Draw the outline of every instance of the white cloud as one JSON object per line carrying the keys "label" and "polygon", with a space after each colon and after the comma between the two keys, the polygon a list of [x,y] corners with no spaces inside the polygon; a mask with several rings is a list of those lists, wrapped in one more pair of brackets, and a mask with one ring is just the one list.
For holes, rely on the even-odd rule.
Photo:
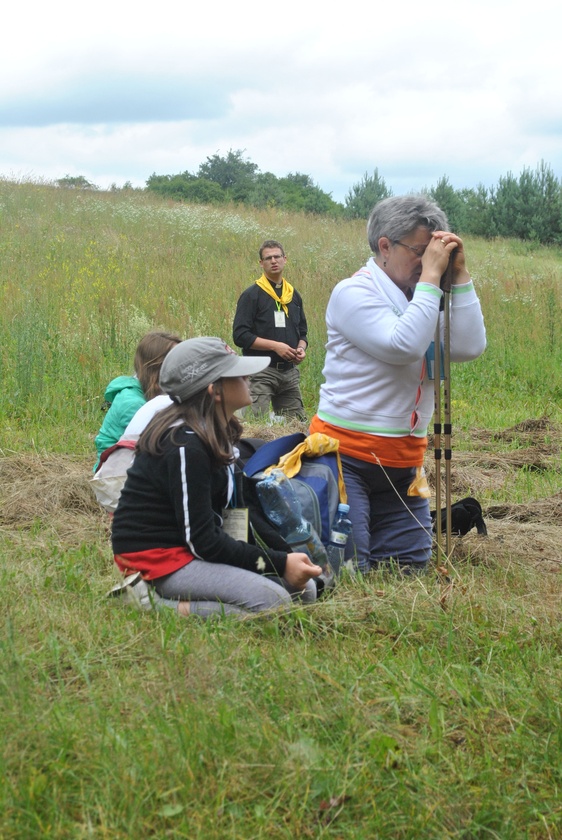
{"label": "white cloud", "polygon": [[532,6],[520,0],[475,0],[442,7],[427,7],[411,0],[382,9],[351,0],[340,11],[289,0],[273,16],[256,0],[244,0],[239,4],[190,5],[164,0],[146,11],[132,2],[100,0],[90,18],[76,17],[76,6],[67,0],[57,0],[30,10],[23,5],[5,12],[3,49],[0,58],[0,175],[54,179],[66,174],[81,174],[103,187],[128,180],[142,186],[151,173],[167,174],[196,169],[208,155],[240,148],[263,172],[305,172],[340,201],[351,185],[376,167],[396,193],[431,185],[445,173],[456,187],[496,183],[501,175],[546,161],[562,178],[562,99],[560,92],[562,53],[558,46],[557,7],[552,0],[538,0]]}

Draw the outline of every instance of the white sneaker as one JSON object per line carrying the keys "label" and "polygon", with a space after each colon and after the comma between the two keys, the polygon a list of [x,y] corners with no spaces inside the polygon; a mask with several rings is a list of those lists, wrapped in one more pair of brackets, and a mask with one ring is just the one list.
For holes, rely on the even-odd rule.
{"label": "white sneaker", "polygon": [[119,598],[122,605],[132,606],[144,611],[155,609],[157,604],[161,599],[156,590],[143,579],[139,571],[126,577],[123,582],[116,585],[107,593],[107,597],[114,598]]}
{"label": "white sneaker", "polygon": [[277,415],[271,410],[269,414],[269,419],[267,423],[268,426],[277,425],[275,424],[284,425],[288,418],[284,415]]}

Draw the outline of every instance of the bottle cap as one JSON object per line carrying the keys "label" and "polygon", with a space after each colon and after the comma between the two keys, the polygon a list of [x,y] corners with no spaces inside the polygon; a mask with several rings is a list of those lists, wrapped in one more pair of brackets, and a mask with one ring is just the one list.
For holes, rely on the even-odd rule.
{"label": "bottle cap", "polygon": [[340,503],[338,506],[339,511],[343,513],[348,513],[350,509],[349,505],[344,503]]}

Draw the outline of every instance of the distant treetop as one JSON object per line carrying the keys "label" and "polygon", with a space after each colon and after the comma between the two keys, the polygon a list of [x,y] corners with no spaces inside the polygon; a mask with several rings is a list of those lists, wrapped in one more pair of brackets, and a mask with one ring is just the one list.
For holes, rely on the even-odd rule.
{"label": "distant treetop", "polygon": [[83,176],[74,176],[66,175],[65,177],[57,179],[55,183],[58,187],[65,188],[74,189],[97,190],[99,189],[99,187],[90,182]]}

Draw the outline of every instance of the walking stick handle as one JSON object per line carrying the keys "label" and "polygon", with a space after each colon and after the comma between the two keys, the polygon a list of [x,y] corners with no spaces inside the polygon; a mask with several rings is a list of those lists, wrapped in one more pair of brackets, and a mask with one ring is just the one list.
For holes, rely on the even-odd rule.
{"label": "walking stick handle", "polygon": [[441,278],[440,283],[440,288],[445,292],[449,292],[451,291],[453,276],[453,254],[451,254],[447,267]]}

